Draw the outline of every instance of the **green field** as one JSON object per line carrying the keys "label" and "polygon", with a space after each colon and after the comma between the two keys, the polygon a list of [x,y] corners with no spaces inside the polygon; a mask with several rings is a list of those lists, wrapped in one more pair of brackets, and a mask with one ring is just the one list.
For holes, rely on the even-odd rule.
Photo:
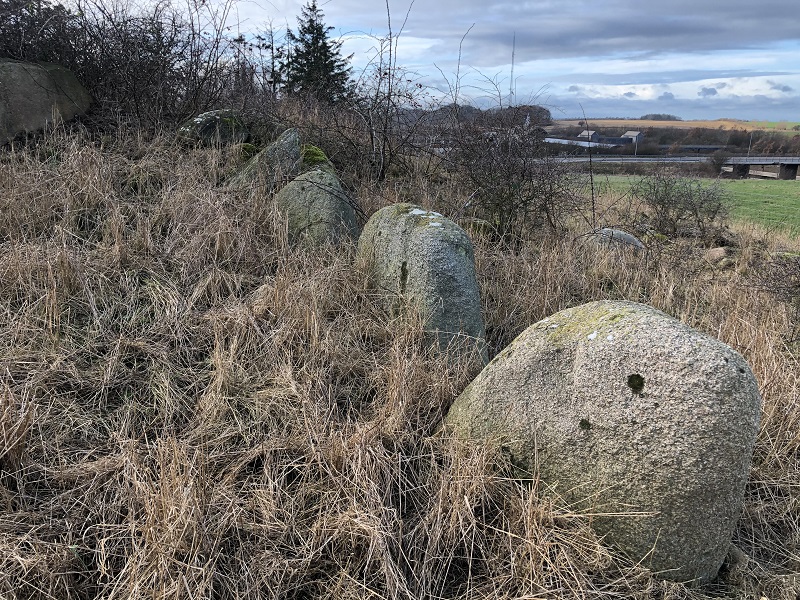
{"label": "green field", "polygon": [[746,180],[721,180],[722,185],[731,195],[734,217],[790,230],[796,236],[800,231],[800,182],[783,180],[764,180],[748,179]]}
{"label": "green field", "polygon": [[800,122],[782,121],[747,121],[748,125],[752,128],[767,130],[784,131],[793,132],[795,127],[800,127]]}
{"label": "green field", "polygon": [[[724,180],[718,180],[725,190],[730,194],[733,218],[754,222],[770,227],[776,227],[790,232],[794,235],[800,234],[800,181],[747,179],[743,180]],[[602,175],[595,180],[601,192],[605,191],[615,197],[622,197],[629,191],[630,186],[639,178],[635,176],[613,175]]]}

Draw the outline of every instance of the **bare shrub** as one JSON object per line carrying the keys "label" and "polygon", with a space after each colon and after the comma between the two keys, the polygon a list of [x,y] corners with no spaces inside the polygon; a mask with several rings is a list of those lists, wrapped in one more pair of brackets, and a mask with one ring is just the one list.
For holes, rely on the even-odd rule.
{"label": "bare shrub", "polygon": [[75,58],[75,52],[72,41],[78,31],[76,15],[60,3],[43,0],[34,3],[27,0],[0,0],[0,57],[29,61],[51,61],[71,64]]}
{"label": "bare shrub", "polygon": [[510,109],[499,118],[493,120],[488,117],[468,123],[461,124],[454,134],[454,159],[460,174],[470,189],[470,207],[477,211],[476,216],[486,218],[496,229],[501,238],[507,240],[511,238],[516,227],[529,230],[540,228],[552,232],[563,231],[568,220],[578,214],[587,204],[581,194],[583,178],[556,157],[550,156],[545,151],[542,132],[522,116]]}
{"label": "bare shrub", "polygon": [[657,232],[671,237],[684,236],[710,239],[725,226],[728,216],[729,200],[725,192],[717,182],[707,184],[698,179],[677,176],[664,168],[640,179],[632,188],[632,194],[643,206],[647,224]]}
{"label": "bare shrub", "polygon": [[219,4],[191,1],[183,5],[171,2],[139,3],[123,0],[78,0],[68,8],[58,2],[43,1],[34,3],[4,0],[0,4],[0,55],[25,60],[41,60],[60,63],[71,69],[88,88],[95,101],[94,118],[107,128],[121,122],[154,129],[174,124],[216,106],[221,102],[244,107],[257,95],[274,96],[265,79],[271,79],[268,61],[266,39],[248,44],[241,38],[226,33],[233,2]]}

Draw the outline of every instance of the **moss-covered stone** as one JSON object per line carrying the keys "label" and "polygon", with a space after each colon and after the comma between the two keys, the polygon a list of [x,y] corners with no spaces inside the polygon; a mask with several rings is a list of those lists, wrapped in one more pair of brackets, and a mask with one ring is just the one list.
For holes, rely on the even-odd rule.
{"label": "moss-covered stone", "polygon": [[347,238],[354,238],[358,236],[358,224],[351,200],[345,192],[335,174],[325,169],[316,169],[300,175],[278,192],[275,197],[278,208],[287,217],[290,240],[294,242],[301,242],[316,246],[328,244],[337,245]]}
{"label": "moss-covered stone", "polygon": [[178,130],[178,138],[183,141],[197,143],[207,146],[218,144],[223,145],[242,143],[249,139],[250,134],[241,117],[233,109],[220,109],[206,112],[184,122]]}
{"label": "moss-covered stone", "polygon": [[230,189],[249,187],[255,185],[263,186],[265,192],[270,192],[277,188],[282,181],[295,175],[299,172],[301,163],[301,149],[299,132],[295,129],[288,129],[280,135],[278,139],[254,156],[236,173],[226,181],[225,186]]}

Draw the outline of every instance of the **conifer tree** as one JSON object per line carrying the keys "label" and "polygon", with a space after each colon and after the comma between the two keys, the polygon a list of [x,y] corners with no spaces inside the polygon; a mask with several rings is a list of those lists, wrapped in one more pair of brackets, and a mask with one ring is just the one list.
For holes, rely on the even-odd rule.
{"label": "conifer tree", "polygon": [[324,101],[334,103],[343,99],[348,93],[350,86],[350,69],[348,65],[352,55],[343,58],[340,53],[342,42],[331,40],[328,35],[333,28],[324,24],[322,11],[317,7],[316,0],[312,0],[302,8],[302,17],[298,17],[298,30],[297,34],[287,29],[288,54],[285,66],[285,90],[291,94],[311,94]]}

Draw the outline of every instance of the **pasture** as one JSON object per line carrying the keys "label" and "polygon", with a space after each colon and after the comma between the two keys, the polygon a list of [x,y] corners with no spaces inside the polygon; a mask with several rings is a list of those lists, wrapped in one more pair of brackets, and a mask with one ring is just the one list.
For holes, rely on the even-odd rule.
{"label": "pasture", "polygon": [[[735,220],[759,224],[770,229],[781,230],[795,237],[800,231],[800,181],[748,179],[738,180],[720,178],[719,183],[729,195],[731,202],[731,216]],[[595,183],[600,193],[606,195],[614,201],[626,200],[629,196],[631,187],[639,180],[639,176],[621,175],[604,175],[595,178]]]}

